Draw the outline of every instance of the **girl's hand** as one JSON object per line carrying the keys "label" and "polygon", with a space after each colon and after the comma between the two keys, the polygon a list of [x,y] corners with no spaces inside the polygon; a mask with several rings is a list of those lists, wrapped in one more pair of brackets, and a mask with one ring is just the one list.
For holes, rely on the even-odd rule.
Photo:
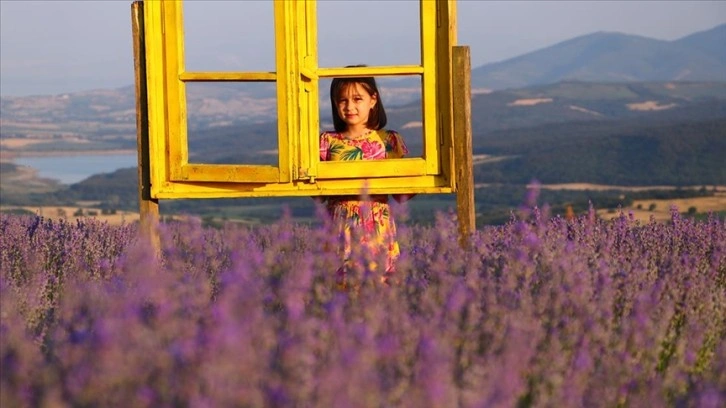
{"label": "girl's hand", "polygon": [[407,201],[416,196],[416,194],[393,194],[392,197],[399,203],[403,203]]}

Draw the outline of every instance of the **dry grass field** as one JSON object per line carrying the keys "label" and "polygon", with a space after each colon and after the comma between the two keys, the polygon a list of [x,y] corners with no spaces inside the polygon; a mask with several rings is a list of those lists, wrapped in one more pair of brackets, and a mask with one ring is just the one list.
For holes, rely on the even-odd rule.
{"label": "dry grass field", "polygon": [[[715,188],[715,195],[710,197],[685,198],[681,199],[653,199],[635,200],[631,206],[621,209],[626,214],[632,214],[635,219],[646,222],[653,218],[657,221],[666,221],[671,219],[671,209],[674,205],[682,213],[687,212],[693,207],[697,213],[704,213],[726,211],[726,186],[705,186],[710,190]],[[612,190],[638,192],[658,190],[675,190],[679,187],[673,186],[620,186],[583,183],[572,183],[568,184],[552,184],[538,185],[540,189],[559,190],[601,191]],[[597,209],[597,214],[604,219],[610,219],[620,216],[619,212],[612,209]],[[680,187],[680,188],[698,190],[704,186]]]}
{"label": "dry grass field", "polygon": [[[704,213],[726,211],[726,192],[720,191],[715,196],[709,197],[661,200],[656,199],[640,200],[635,200],[631,206],[623,209],[624,213],[628,214],[632,213],[633,217],[637,220],[648,222],[652,217],[657,221],[668,221],[671,217],[671,209],[674,205],[681,213],[687,212],[693,207],[697,213]],[[599,216],[605,219],[610,219],[619,216],[619,212],[610,210],[602,209],[597,211]]]}
{"label": "dry grass field", "polygon": [[[586,191],[584,190],[599,191],[614,190],[640,192],[642,191],[663,190],[675,190],[679,189],[686,190],[697,190],[705,187],[701,185],[685,187],[669,186],[665,185],[659,186],[628,186],[608,185],[588,183],[565,183],[561,184],[541,184],[537,186],[541,189],[556,190],[571,190]],[[710,190],[714,188],[718,192],[726,192],[726,186],[704,186]],[[532,187],[531,185],[527,187]]]}
{"label": "dry grass field", "polygon": [[22,207],[12,206],[3,206],[0,210],[5,211],[16,210],[21,209],[49,219],[58,220],[64,220],[72,222],[80,218],[94,218],[103,222],[107,222],[111,225],[121,225],[135,222],[139,220],[139,214],[135,212],[123,211],[118,211],[114,214],[103,214],[100,208],[86,207],[80,205],[75,207],[71,206],[52,206],[36,207],[26,206]]}
{"label": "dry grass field", "polygon": [[[687,212],[691,208],[695,208],[698,213],[726,211],[726,191],[720,191],[715,196],[695,198],[662,200],[657,199],[639,200],[634,201],[632,206],[623,208],[622,212],[629,215],[642,222],[649,222],[651,218],[657,221],[667,221],[671,219],[671,207],[675,206],[681,213]],[[63,219],[71,222],[78,218],[92,217],[112,225],[118,225],[135,222],[139,220],[138,212],[119,211],[115,214],[103,214],[99,208],[93,207],[93,203],[79,203],[79,206],[73,207],[68,206],[24,207],[2,207],[0,210],[22,209],[47,218],[58,220]],[[596,211],[598,216],[604,219],[611,219],[619,216],[621,212],[610,209],[600,209]],[[76,215],[80,208],[84,215]]]}

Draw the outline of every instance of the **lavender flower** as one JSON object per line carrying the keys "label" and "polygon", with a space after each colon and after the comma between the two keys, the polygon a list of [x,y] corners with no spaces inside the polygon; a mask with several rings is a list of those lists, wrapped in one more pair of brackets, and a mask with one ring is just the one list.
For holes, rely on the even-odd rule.
{"label": "lavender flower", "polygon": [[[528,202],[506,225],[485,227],[473,233],[469,250],[460,248],[453,214],[440,214],[434,227],[398,225],[401,248],[394,284],[382,285],[376,267],[352,272],[356,290],[340,291],[335,278],[340,258],[325,218],[315,227],[296,224],[288,217],[268,226],[227,225],[219,229],[206,229],[196,220],[160,224],[161,252],[157,254],[133,224],[116,227],[90,220],[57,222],[37,217],[0,215],[0,406],[84,405],[99,406],[415,406],[610,406],[623,405],[720,406],[724,403],[726,279],[726,225],[716,216],[703,221],[681,218],[676,210],[669,223],[641,223],[624,214],[611,221],[598,220],[593,209],[576,219],[550,218],[547,206],[537,207],[535,187]],[[372,265],[370,255],[360,250],[357,264]]]}

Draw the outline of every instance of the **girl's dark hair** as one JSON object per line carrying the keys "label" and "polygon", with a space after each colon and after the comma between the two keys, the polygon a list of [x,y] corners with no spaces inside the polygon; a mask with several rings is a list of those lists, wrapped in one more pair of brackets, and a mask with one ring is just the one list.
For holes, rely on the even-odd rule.
{"label": "girl's dark hair", "polygon": [[[374,77],[347,77],[345,78],[333,78],[330,88],[330,96],[334,129],[338,132],[346,131],[347,125],[339,115],[337,107],[337,100],[342,91],[346,90],[348,86],[359,84],[372,96],[376,96],[377,100],[376,104],[372,109],[368,118],[367,127],[373,130],[378,130],[384,128],[387,122],[387,118],[380,94]],[[358,67],[365,67],[365,65],[352,65],[345,68]]]}

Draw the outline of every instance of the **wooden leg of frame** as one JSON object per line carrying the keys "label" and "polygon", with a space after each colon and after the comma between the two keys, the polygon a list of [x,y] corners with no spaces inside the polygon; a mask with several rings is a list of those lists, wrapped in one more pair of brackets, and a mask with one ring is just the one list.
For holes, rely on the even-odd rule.
{"label": "wooden leg of frame", "polygon": [[472,153],[471,111],[470,50],[469,46],[453,46],[453,68],[452,72],[454,133],[454,153],[456,170],[457,202],[457,209],[460,238],[460,244],[465,248],[469,247],[471,234],[476,230],[476,218],[474,192]]}
{"label": "wooden leg of frame", "polygon": [[144,38],[143,1],[134,1],[131,6],[132,28],[135,76],[136,100],[138,171],[138,183],[140,222],[141,233],[150,241],[158,256],[160,252],[160,240],[158,232],[159,211],[158,200],[151,197],[150,188],[150,172],[148,118],[147,89],[146,84],[146,64]]}

